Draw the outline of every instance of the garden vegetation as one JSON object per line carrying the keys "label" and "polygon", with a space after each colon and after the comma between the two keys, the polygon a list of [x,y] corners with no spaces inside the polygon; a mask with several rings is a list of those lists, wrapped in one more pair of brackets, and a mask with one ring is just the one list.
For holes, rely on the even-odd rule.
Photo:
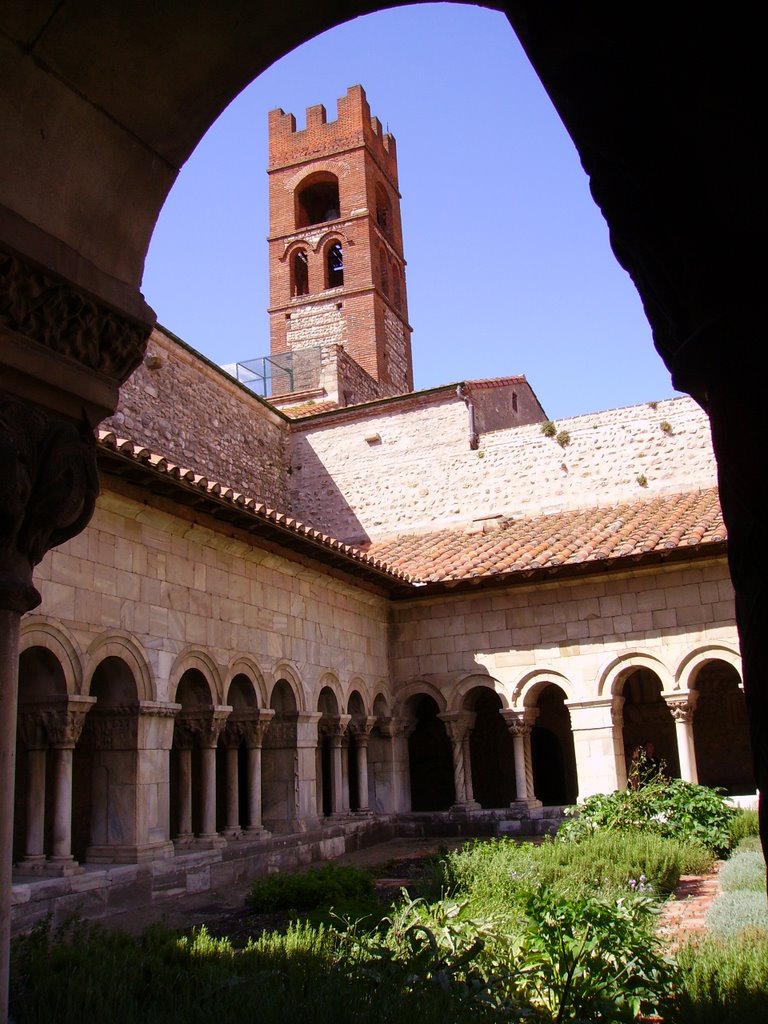
{"label": "garden vegetation", "polygon": [[[333,864],[295,876],[275,875],[255,882],[247,899],[253,913],[286,913],[285,928],[257,933],[240,946],[200,929],[185,935],[154,926],[138,938],[75,921],[58,930],[43,926],[14,944],[12,1014],[17,1024],[75,1024],[101,1020],[119,1024],[209,1024],[210,1020],[257,1020],[262,1024],[299,1020],[302,1024],[520,1022],[615,1024],[656,1019],[673,1024],[763,1024],[768,1018],[768,925],[751,911],[725,931],[717,930],[671,953],[655,932],[661,901],[676,888],[681,873],[700,873],[738,842],[740,852],[756,829],[754,819],[727,806],[713,790],[666,782],[667,801],[653,785],[589,800],[571,817],[556,838],[535,846],[506,839],[473,842],[434,861],[430,876],[387,908],[376,903],[371,875]],[[728,863],[722,896],[765,901],[765,889],[755,889],[761,872],[755,853],[745,850]]]}

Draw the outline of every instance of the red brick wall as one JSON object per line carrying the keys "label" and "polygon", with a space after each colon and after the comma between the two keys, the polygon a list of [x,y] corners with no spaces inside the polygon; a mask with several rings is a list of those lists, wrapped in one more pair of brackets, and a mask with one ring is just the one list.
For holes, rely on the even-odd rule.
{"label": "red brick wall", "polygon": [[[269,114],[270,287],[271,350],[274,354],[313,344],[343,344],[349,355],[389,393],[404,393],[413,387],[400,212],[395,141],[372,116],[362,87],[354,86],[338,102],[338,118],[329,123],[322,105],[307,109],[307,127],[298,132],[294,116],[277,109]],[[339,218],[300,228],[296,198],[309,177],[334,175],[339,185]],[[292,295],[291,261],[298,247],[307,254],[309,290],[307,295]],[[343,247],[344,285],[327,289],[326,266],[328,248],[337,242]],[[377,191],[386,195],[389,217],[385,228],[377,222]],[[389,281],[388,296],[382,290],[381,252],[385,252]],[[395,277],[401,281],[399,304],[394,287]],[[318,327],[315,333],[308,327],[313,319]]]}

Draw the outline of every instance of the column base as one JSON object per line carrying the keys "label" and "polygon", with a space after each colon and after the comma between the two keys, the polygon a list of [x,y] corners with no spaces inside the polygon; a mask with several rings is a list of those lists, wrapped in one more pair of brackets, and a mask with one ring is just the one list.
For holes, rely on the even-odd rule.
{"label": "column base", "polygon": [[517,800],[510,803],[510,809],[521,812],[539,809],[543,807],[543,802],[535,798],[529,798],[522,800]]}
{"label": "column base", "polygon": [[248,826],[245,830],[244,834],[247,839],[255,839],[268,838],[272,833],[262,825],[256,826]]}
{"label": "column base", "polygon": [[94,845],[86,849],[86,864],[124,864],[139,863],[154,860],[163,859],[173,856],[175,844],[170,841],[159,842],[140,845]]}
{"label": "column base", "polygon": [[370,817],[373,815],[373,811],[369,808],[361,808],[351,813],[356,817]]}
{"label": "column base", "polygon": [[475,801],[470,801],[465,803],[457,804],[452,805],[449,809],[449,814],[456,816],[465,816],[470,813],[481,809],[481,805]]}
{"label": "column base", "polygon": [[44,874],[47,862],[45,855],[41,855],[27,856],[13,866],[13,873],[17,875],[27,876],[28,875],[32,876]]}
{"label": "column base", "polygon": [[180,851],[185,852],[195,847],[196,843],[196,839],[192,832],[177,836],[172,842],[175,851]]}
{"label": "column base", "polygon": [[43,873],[55,877],[63,877],[83,873],[85,869],[72,857],[66,858],[49,858],[45,865]]}
{"label": "column base", "polygon": [[211,834],[204,834],[197,837],[194,843],[194,848],[198,850],[210,850],[222,848],[227,845],[227,839],[217,833]]}
{"label": "column base", "polygon": [[227,841],[239,839],[244,835],[244,830],[239,826],[231,826],[223,829],[220,834],[222,838],[226,839]]}

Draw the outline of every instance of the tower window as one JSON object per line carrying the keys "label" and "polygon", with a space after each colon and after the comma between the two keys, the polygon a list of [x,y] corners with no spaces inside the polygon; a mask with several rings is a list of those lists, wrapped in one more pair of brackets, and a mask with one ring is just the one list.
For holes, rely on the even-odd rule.
{"label": "tower window", "polygon": [[381,287],[385,296],[389,297],[389,283],[388,262],[386,253],[382,246],[379,253],[380,265],[380,271]]}
{"label": "tower window", "polygon": [[326,254],[327,288],[334,288],[344,285],[343,253],[341,244],[337,242],[329,247]]}
{"label": "tower window", "polygon": [[298,191],[296,213],[297,227],[304,227],[337,219],[340,215],[339,189],[338,180],[334,175],[325,174],[319,178],[315,177]]}
{"label": "tower window", "polygon": [[291,296],[301,296],[309,294],[308,260],[306,251],[299,249],[293,255],[291,261]]}
{"label": "tower window", "polygon": [[391,210],[391,204],[386,191],[381,184],[377,184],[376,189],[376,221],[381,230],[388,236],[391,234],[392,215]]}
{"label": "tower window", "polygon": [[402,301],[400,275],[399,271],[396,267],[393,274],[394,282],[394,302],[397,309],[400,310]]}

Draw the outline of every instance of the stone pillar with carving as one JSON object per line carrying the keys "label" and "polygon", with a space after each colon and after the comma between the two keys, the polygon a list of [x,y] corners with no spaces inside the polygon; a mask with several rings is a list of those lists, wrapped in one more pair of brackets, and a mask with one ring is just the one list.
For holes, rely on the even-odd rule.
{"label": "stone pillar with carving", "polygon": [[268,834],[262,823],[262,779],[261,756],[264,737],[275,714],[273,709],[256,709],[253,713],[249,711],[244,722],[244,740],[247,751],[247,767],[248,789],[247,797],[249,822],[246,831],[250,838]]}
{"label": "stone pillar with carving", "polygon": [[354,747],[356,759],[357,775],[357,813],[364,814],[370,814],[369,799],[368,756],[368,744],[371,731],[376,723],[376,717],[366,717],[364,718],[353,718],[349,726],[350,733],[354,740]]}
{"label": "stone pillar with carving", "polygon": [[698,691],[692,691],[686,694],[663,694],[666,704],[670,711],[675,724],[676,737],[681,779],[694,784],[698,782],[693,731],[693,716],[695,705],[698,695]]}
{"label": "stone pillar with carving", "polygon": [[[409,765],[407,743],[407,725],[406,720],[391,716],[382,716],[376,719],[376,728],[387,744],[387,776],[381,788],[386,788],[382,798],[379,793],[380,787],[378,778],[373,782],[376,792],[377,808],[390,812],[401,813],[409,811],[411,807]],[[378,807],[383,802],[384,808]]]}
{"label": "stone pillar with carving", "polygon": [[[33,581],[33,570],[48,550],[79,534],[91,518],[99,489],[93,428],[116,409],[120,385],[142,360],[155,317],[138,292],[89,267],[110,297],[110,304],[96,297],[98,287],[85,291],[59,275],[7,248],[0,249],[0,466],[4,483],[0,508],[0,1020],[5,1018],[10,940],[10,904],[20,617],[41,602]],[[67,275],[85,271],[87,262],[58,241],[40,254],[44,263],[54,252],[67,264]],[[14,227],[4,224],[11,238],[18,227],[21,250],[37,236],[29,224]]]}
{"label": "stone pillar with carving", "polygon": [[452,747],[455,794],[455,810],[470,810],[479,809],[479,804],[475,801],[472,787],[471,762],[469,747],[469,738],[476,719],[474,712],[463,711],[442,713],[437,716],[444,722]]}
{"label": "stone pillar with carving", "polygon": [[296,723],[295,802],[297,817],[296,826],[300,831],[318,826],[317,792],[317,783],[316,772],[317,768],[318,724],[322,714],[318,712],[297,712],[295,718]]}
{"label": "stone pillar with carving", "polygon": [[534,723],[539,713],[538,708],[527,708],[522,710],[502,709],[500,712],[513,738],[516,790],[516,804],[524,804],[529,807],[540,807],[541,803],[535,796],[530,738]]}
{"label": "stone pillar with carving", "polygon": [[73,752],[83,729],[86,714],[97,700],[92,697],[68,697],[51,711],[46,713],[45,724],[49,737],[49,743],[54,753],[52,851],[47,863],[48,869],[64,874],[79,869],[72,854],[72,782]]}
{"label": "stone pillar with carving", "polygon": [[15,868],[20,874],[39,873],[45,865],[46,859],[44,845],[45,804],[46,786],[46,766],[48,743],[48,737],[40,707],[33,708],[21,706],[19,714],[19,730],[27,755],[27,788],[25,801],[26,821],[24,855]]}

